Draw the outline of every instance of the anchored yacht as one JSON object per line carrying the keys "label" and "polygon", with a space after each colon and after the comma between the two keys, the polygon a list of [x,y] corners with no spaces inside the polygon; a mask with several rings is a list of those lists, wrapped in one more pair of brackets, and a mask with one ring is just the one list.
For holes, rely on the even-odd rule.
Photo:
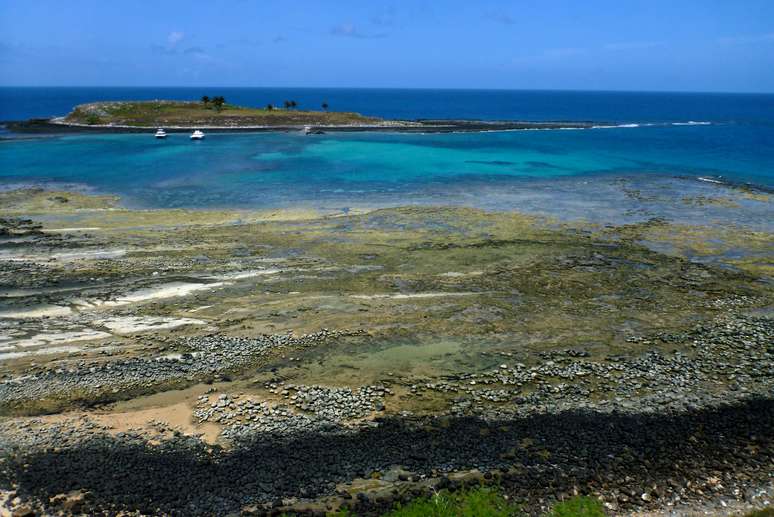
{"label": "anchored yacht", "polygon": [[205,134],[201,131],[199,130],[195,130],[190,136],[191,141],[192,140],[200,140],[205,138]]}
{"label": "anchored yacht", "polygon": [[162,139],[167,137],[167,135],[164,129],[162,128],[158,128],[155,134],[155,138]]}

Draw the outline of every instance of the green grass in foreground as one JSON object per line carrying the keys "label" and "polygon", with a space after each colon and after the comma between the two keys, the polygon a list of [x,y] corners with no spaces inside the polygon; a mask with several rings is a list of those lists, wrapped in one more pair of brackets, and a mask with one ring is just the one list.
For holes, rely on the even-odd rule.
{"label": "green grass in foreground", "polygon": [[744,517],[774,517],[774,508],[768,507],[763,509],[754,511],[746,514]]}
{"label": "green grass in foreground", "polygon": [[423,498],[413,501],[404,507],[398,507],[385,515],[387,517],[504,517],[515,516],[521,513],[519,508],[508,501],[495,489],[483,487],[462,492],[451,493],[446,491],[442,491],[428,498]]}
{"label": "green grass in foreground", "polygon": [[548,515],[548,517],[604,517],[605,513],[603,509],[602,503],[598,500],[591,497],[582,497],[578,496],[556,504]]}
{"label": "green grass in foreground", "polygon": [[[486,487],[481,487],[453,493],[446,491],[441,491],[430,497],[420,498],[413,501],[404,506],[400,505],[382,517],[517,517],[525,515],[518,506],[507,500],[496,488]],[[556,504],[544,517],[606,517],[602,504],[597,500],[590,497],[576,497]],[[354,513],[344,510],[328,514],[328,517],[357,517]],[[769,517],[769,514],[763,514],[755,517]]]}

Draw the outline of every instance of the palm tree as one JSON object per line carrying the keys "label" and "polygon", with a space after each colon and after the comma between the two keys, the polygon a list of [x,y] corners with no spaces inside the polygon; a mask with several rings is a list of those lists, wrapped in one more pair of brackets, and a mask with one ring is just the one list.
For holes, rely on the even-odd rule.
{"label": "palm tree", "polygon": [[321,106],[323,110],[327,112],[329,107],[328,103],[324,101]]}
{"label": "palm tree", "polygon": [[294,100],[290,100],[291,108],[295,109],[298,105],[298,103]]}
{"label": "palm tree", "polygon": [[292,102],[288,100],[285,100],[283,104],[284,104],[285,109],[290,109],[292,106]]}
{"label": "palm tree", "polygon": [[274,108],[274,107],[271,103],[267,104],[267,105],[265,109],[268,111],[272,111]]}
{"label": "palm tree", "polygon": [[205,95],[201,97],[201,101],[205,106],[210,102],[210,98],[206,95]]}
{"label": "palm tree", "polygon": [[212,99],[212,102],[218,112],[221,110],[225,104],[225,98],[222,96],[217,96]]}

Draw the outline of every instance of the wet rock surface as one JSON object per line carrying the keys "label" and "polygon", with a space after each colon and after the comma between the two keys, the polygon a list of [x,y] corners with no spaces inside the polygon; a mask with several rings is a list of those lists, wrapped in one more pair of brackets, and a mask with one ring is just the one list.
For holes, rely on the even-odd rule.
{"label": "wet rock surface", "polygon": [[[651,352],[637,358],[605,357],[598,362],[586,351],[571,348],[542,354],[539,366],[501,363],[496,370],[406,390],[411,398],[436,390],[457,395],[444,415],[426,416],[383,414],[384,404],[396,400],[396,387],[376,385],[355,389],[298,385],[278,380],[264,384],[269,400],[225,393],[200,396],[192,414],[198,421],[219,423],[228,446],[206,444],[198,438],[175,433],[154,439],[135,433],[109,434],[99,426],[35,426],[0,432],[3,442],[2,484],[13,487],[20,501],[33,505],[76,489],[86,491],[78,504],[89,513],[135,510],[151,514],[196,515],[220,514],[248,509],[255,514],[269,513],[279,499],[290,505],[322,498],[355,507],[362,513],[376,512],[399,500],[427,490],[493,482],[537,512],[551,499],[578,492],[602,496],[609,509],[619,512],[725,498],[744,501],[751,487],[768,482],[774,463],[774,406],[771,395],[774,384],[774,324],[767,318],[727,317],[685,332],[635,338],[647,342],[692,343],[692,353],[667,357]],[[237,362],[242,349],[250,356],[268,347],[298,344],[291,337],[257,340],[227,340],[212,338],[187,341],[203,356],[226,344]],[[412,474],[393,480],[396,494],[376,497],[366,491],[353,500],[340,487],[358,478],[380,477],[395,464]],[[71,378],[90,383],[107,382],[100,371],[83,368]],[[127,371],[157,372],[157,361],[126,365]],[[299,337],[301,343],[314,343],[327,335]]]}
{"label": "wet rock surface", "polygon": [[319,332],[298,337],[290,335],[272,335],[253,338],[240,338],[220,336],[191,337],[180,340],[176,347],[183,352],[171,356],[147,357],[135,357],[110,361],[81,362],[70,368],[44,367],[33,375],[27,375],[0,382],[0,411],[9,411],[31,407],[33,401],[45,399],[60,399],[64,402],[73,403],[79,400],[110,400],[133,390],[138,394],[156,389],[165,383],[173,383],[178,386],[199,382],[233,371],[239,371],[251,365],[256,365],[271,354],[287,349],[297,349],[318,345],[327,340],[353,333],[345,331],[330,331],[326,329]]}
{"label": "wet rock surface", "polygon": [[41,513],[210,515],[279,513],[282,509],[356,507],[358,514],[374,514],[398,500],[471,483],[496,483],[533,513],[575,492],[601,496],[612,514],[735,502],[753,505],[771,479],[774,380],[772,294],[764,233],[722,234],[735,247],[747,239],[755,259],[722,264],[652,250],[639,242],[667,242],[715,234],[682,229],[661,218],[616,228],[547,229],[517,214],[488,214],[470,210],[406,208],[354,216],[244,223],[249,214],[168,213],[105,209],[86,197],[35,192],[34,204],[61,214],[59,229],[44,228],[55,216],[45,212],[36,219],[8,215],[0,224],[0,432],[0,497],[12,511]]}

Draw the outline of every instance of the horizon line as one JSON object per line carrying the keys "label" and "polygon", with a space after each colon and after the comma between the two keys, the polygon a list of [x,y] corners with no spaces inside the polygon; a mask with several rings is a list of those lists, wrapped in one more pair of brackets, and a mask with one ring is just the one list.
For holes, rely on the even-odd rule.
{"label": "horizon line", "polygon": [[722,94],[745,95],[774,95],[774,91],[737,91],[715,90],[672,90],[666,89],[646,90],[624,89],[585,89],[563,88],[497,88],[475,87],[426,87],[364,86],[256,86],[214,85],[189,86],[181,85],[119,85],[0,85],[0,88],[133,88],[172,88],[189,89],[212,88],[249,89],[284,89],[307,90],[399,90],[440,91],[482,91],[505,92],[565,92],[588,93],[662,93],[685,94]]}

